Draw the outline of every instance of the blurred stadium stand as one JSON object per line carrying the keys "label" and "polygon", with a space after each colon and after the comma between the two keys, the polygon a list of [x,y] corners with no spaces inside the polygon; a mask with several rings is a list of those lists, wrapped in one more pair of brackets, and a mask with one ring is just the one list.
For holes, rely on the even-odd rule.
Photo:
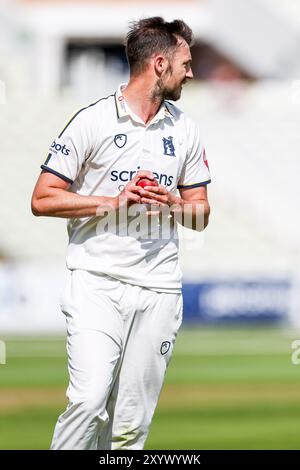
{"label": "blurred stadium stand", "polygon": [[[270,319],[282,321],[290,316],[294,324],[299,324],[299,208],[299,156],[300,81],[296,78],[300,65],[299,43],[300,25],[300,10],[297,16],[295,2],[277,2],[232,0],[224,2],[216,0],[177,2],[139,2],[138,15],[136,2],[75,2],[7,1],[0,2],[0,76],[6,95],[0,99],[1,170],[0,267],[0,331],[52,331],[63,329],[64,322],[59,313],[58,298],[63,286],[64,264],[67,236],[64,220],[32,217],[30,210],[31,193],[50,144],[73,111],[98,97],[105,96],[128,77],[122,42],[129,20],[159,14],[168,19],[182,17],[193,27],[196,39],[193,55],[193,66],[196,79],[184,89],[182,98],[178,105],[200,123],[214,183],[209,186],[212,214],[210,224],[204,234],[189,234],[181,243],[181,262],[185,281],[186,319]],[[214,298],[220,307],[218,311],[211,309]]]}

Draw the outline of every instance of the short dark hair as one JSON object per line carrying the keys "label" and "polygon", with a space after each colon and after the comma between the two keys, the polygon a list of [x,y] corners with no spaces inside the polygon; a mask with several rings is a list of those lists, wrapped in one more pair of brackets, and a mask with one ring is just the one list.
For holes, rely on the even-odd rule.
{"label": "short dark hair", "polygon": [[167,22],[161,17],[151,17],[132,22],[128,33],[126,37],[126,41],[125,45],[127,58],[130,68],[131,74],[136,75],[142,72],[145,68],[147,62],[153,54],[158,53],[172,54],[175,50],[178,44],[178,37],[183,38],[189,46],[193,43],[193,34],[191,28],[182,20],[176,19],[171,22]]}

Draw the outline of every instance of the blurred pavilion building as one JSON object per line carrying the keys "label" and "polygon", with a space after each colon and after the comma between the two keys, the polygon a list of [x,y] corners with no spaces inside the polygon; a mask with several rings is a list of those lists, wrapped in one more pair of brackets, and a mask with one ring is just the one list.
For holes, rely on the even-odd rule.
{"label": "blurred pavilion building", "polygon": [[52,92],[60,90],[74,90],[84,96],[97,95],[111,90],[114,85],[128,76],[123,44],[129,20],[149,16],[160,15],[167,19],[182,18],[193,28],[196,41],[193,50],[193,65],[196,78],[205,80],[214,79],[230,80],[237,79],[277,78],[284,79],[297,76],[300,66],[300,22],[295,21],[295,1],[279,2],[260,0],[192,0],[135,1],[103,0],[82,1],[78,0],[0,0],[1,77],[9,81],[8,86],[26,88],[31,85],[35,91]]}
{"label": "blurred pavilion building", "polygon": [[[123,44],[129,22],[147,16],[162,16],[166,19],[182,18],[193,28],[196,45],[192,48],[195,80],[185,88],[179,106],[188,112],[200,125],[207,150],[213,181],[209,188],[212,213],[210,225],[205,232],[182,240],[181,253],[185,281],[206,285],[215,283],[215,290],[194,291],[192,305],[197,304],[196,316],[214,303],[218,306],[208,313],[217,319],[228,316],[237,317],[242,312],[254,317],[265,311],[265,317],[283,318],[290,310],[296,324],[300,319],[298,290],[300,258],[299,229],[300,196],[298,188],[300,135],[298,129],[300,113],[300,7],[297,1],[253,0],[186,0],[118,1],[0,0],[0,130],[1,142],[0,169],[1,179],[0,256],[3,262],[0,281],[0,330],[21,325],[25,310],[28,319],[32,311],[37,316],[27,327],[45,328],[45,318],[52,318],[61,288],[67,239],[64,220],[33,217],[30,211],[31,192],[50,144],[70,114],[90,101],[113,92],[118,84],[129,79]],[[37,311],[41,296],[49,299],[43,315]],[[31,282],[36,282],[37,290],[33,291]],[[218,280],[227,281],[221,286],[217,284]]]}

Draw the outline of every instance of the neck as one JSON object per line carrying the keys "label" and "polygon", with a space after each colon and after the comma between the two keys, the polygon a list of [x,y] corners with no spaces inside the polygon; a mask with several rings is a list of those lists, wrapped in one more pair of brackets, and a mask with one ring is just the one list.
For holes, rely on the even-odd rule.
{"label": "neck", "polygon": [[135,78],[131,77],[128,84],[124,90],[123,95],[126,101],[135,114],[141,118],[144,122],[146,124],[151,121],[158,111],[163,101],[163,99],[155,93],[153,84],[148,81],[147,78],[139,76]]}

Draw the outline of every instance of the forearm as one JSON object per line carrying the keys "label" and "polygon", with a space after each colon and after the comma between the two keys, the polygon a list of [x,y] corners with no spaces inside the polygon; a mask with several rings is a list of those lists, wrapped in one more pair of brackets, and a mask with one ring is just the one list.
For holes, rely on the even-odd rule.
{"label": "forearm", "polygon": [[67,218],[75,218],[95,216],[102,210],[114,210],[116,206],[116,198],[112,197],[98,196],[85,196],[67,191],[62,189],[54,188],[48,191],[46,195],[39,197],[35,197],[32,201],[32,211],[35,216],[45,216]]}
{"label": "forearm", "polygon": [[171,207],[171,211],[173,216],[176,221],[185,227],[195,230],[200,231],[204,230],[208,224],[209,220],[210,210],[209,204],[207,200],[194,200],[188,201],[183,199],[177,196],[176,199]]}

